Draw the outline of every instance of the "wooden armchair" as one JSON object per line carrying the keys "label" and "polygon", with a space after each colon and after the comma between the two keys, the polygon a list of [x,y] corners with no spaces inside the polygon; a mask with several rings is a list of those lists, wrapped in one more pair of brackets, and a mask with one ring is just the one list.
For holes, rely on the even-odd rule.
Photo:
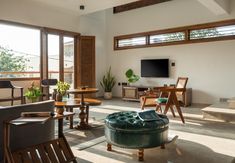
{"label": "wooden armchair", "polygon": [[[177,98],[177,95],[183,95],[185,92],[188,79],[188,78],[179,77],[177,81],[176,87],[165,87],[159,88],[160,93],[159,98],[156,99],[156,111],[160,111],[159,110],[162,112],[161,106],[164,105],[165,107],[164,114],[166,114],[170,108],[171,111],[174,117],[175,117],[174,109],[173,107],[175,106],[183,123],[185,123],[184,119],[180,106],[180,104]],[[168,94],[168,97],[162,97],[162,94],[166,93]]]}
{"label": "wooden armchair", "polygon": [[[16,100],[21,100],[21,104],[25,103],[24,102],[23,89],[24,88],[12,85],[11,81],[0,81],[0,89],[11,89],[11,95],[10,97],[2,98],[1,97],[0,102],[11,101],[11,105],[13,105],[15,99]],[[15,96],[15,92],[14,90],[16,89],[20,89],[20,96]]]}
{"label": "wooden armchair", "polygon": [[144,92],[144,95],[140,97],[141,110],[142,109],[143,111],[145,107],[152,107],[156,108],[156,98],[160,97],[159,96],[159,94],[160,92],[155,88],[148,90]]}

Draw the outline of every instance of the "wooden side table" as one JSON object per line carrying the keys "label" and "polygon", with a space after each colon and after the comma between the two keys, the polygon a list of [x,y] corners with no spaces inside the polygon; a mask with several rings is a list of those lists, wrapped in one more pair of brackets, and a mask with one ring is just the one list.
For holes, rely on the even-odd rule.
{"label": "wooden side table", "polygon": [[[74,113],[68,112],[64,112],[64,114],[62,115],[56,115],[52,117],[32,117],[24,118],[26,117],[21,117],[17,119],[5,122],[4,123],[4,161],[8,163],[13,163],[17,162],[26,163],[30,162],[41,163],[47,163],[51,162],[55,163],[66,162],[72,162],[77,163],[75,156],[74,156],[70,147],[63,133],[63,118],[68,117],[70,117],[74,115]],[[15,151],[11,151],[10,146],[10,129],[11,125],[21,126],[24,125],[29,125],[33,123],[35,123],[42,124],[49,120],[55,120],[57,119],[58,121],[58,138],[46,142],[21,149]]]}
{"label": "wooden side table", "polygon": [[79,129],[89,129],[90,127],[86,121],[84,120],[88,117],[87,113],[89,108],[89,104],[86,104],[85,101],[84,94],[94,93],[100,91],[96,88],[87,88],[81,89],[83,88],[80,88],[76,89],[72,89],[67,91],[68,94],[79,94],[81,95],[80,106],[80,110],[81,112],[79,113],[80,123],[76,128]]}
{"label": "wooden side table", "polygon": [[[74,107],[79,107],[79,109],[81,105],[79,101],[71,100],[67,100],[69,101],[65,101],[61,102],[55,101],[55,107],[61,108],[59,107],[61,107],[66,109],[66,111],[73,112]],[[71,117],[67,117],[65,118],[69,118],[70,122],[70,129],[73,129],[73,116],[69,116]]]}

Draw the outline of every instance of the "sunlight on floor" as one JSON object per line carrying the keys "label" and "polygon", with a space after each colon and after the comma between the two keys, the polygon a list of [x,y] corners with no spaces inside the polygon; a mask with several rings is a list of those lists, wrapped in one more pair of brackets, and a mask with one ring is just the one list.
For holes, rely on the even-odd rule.
{"label": "sunlight on floor", "polygon": [[228,139],[216,137],[204,135],[195,134],[187,132],[178,131],[174,130],[170,130],[169,133],[178,135],[179,137],[179,139],[190,141],[201,144],[202,145],[206,146],[215,152],[218,153],[230,156],[235,157],[235,141]]}
{"label": "sunlight on floor", "polygon": [[80,159],[83,159],[90,162],[95,162],[110,163],[126,163],[122,161],[121,161],[108,157],[106,157],[102,155],[87,151],[83,151],[81,152],[77,150],[74,150],[72,147],[73,152],[75,156],[79,156]]}
{"label": "sunlight on floor", "polygon": [[110,110],[109,108],[105,108],[105,109],[97,107],[92,107],[94,108],[90,109],[91,112],[102,113],[107,114],[111,114],[115,112],[119,112],[119,110],[113,111],[115,110]]}
{"label": "sunlight on floor", "polygon": [[186,124],[182,124],[182,122],[179,118],[179,120],[176,120],[170,119],[171,124],[172,122],[175,123],[185,125],[190,125],[203,126],[203,125],[199,123],[191,122],[187,121]]}
{"label": "sunlight on floor", "polygon": [[140,110],[140,108],[132,107],[128,107],[113,105],[103,105],[100,107],[107,109],[111,109],[121,111],[119,110],[128,111],[126,110],[131,111],[129,110],[133,111]]}

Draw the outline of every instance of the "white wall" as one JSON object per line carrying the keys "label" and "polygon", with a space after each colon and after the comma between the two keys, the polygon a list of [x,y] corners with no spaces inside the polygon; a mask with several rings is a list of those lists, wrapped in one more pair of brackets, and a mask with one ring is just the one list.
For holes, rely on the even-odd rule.
{"label": "white wall", "polygon": [[79,15],[75,13],[65,11],[61,9],[44,5],[35,1],[27,0],[0,0],[0,19],[3,20],[8,20],[16,22],[41,26],[48,27],[65,30],[77,32],[79,32]]}
{"label": "white wall", "polygon": [[[135,72],[135,73],[140,75],[140,60],[147,58],[168,58],[176,63],[175,67],[171,69],[171,74],[170,78],[143,78],[135,84],[150,86],[157,86],[165,84],[175,83],[178,76],[188,76],[189,78],[188,87],[193,87],[193,103],[212,103],[218,101],[220,97],[231,97],[235,96],[235,76],[233,75],[235,57],[234,53],[235,49],[235,41],[222,41],[196,44],[159,47],[113,51],[113,38],[114,36],[161,29],[178,27],[188,25],[211,22],[226,19],[235,19],[235,4],[232,0],[231,15],[226,15],[216,16],[197,1],[193,0],[175,0],[169,2],[117,14],[113,14],[111,9],[106,11],[107,39],[107,64],[112,66],[113,72],[119,82],[126,81],[124,73],[128,68],[132,68]],[[121,96],[121,86],[116,86],[114,90],[114,96]]]}
{"label": "white wall", "polygon": [[81,35],[96,36],[96,82],[97,84],[96,85],[99,89],[98,96],[100,96],[103,94],[103,90],[100,85],[100,82],[103,76],[106,71],[107,60],[106,59],[106,46],[107,48],[106,39],[106,31],[105,12],[103,11],[99,12],[98,12],[91,14],[89,14],[85,16],[81,16],[80,19],[80,31]]}

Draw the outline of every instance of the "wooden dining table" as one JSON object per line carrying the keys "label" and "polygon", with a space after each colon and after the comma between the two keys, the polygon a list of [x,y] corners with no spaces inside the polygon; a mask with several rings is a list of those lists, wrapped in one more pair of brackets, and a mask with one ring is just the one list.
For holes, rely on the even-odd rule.
{"label": "wooden dining table", "polygon": [[[87,111],[89,108],[89,103],[85,103],[84,96],[86,94],[95,93],[99,91],[97,88],[93,88],[81,87],[82,88],[72,89],[71,89],[67,91],[68,95],[72,94],[77,95],[81,95],[80,104],[80,111],[79,116],[80,120],[81,120],[79,125],[75,128],[80,129],[88,129],[90,128],[89,124],[85,120],[87,117],[87,113],[88,115]],[[86,109],[86,113],[85,111]]]}

